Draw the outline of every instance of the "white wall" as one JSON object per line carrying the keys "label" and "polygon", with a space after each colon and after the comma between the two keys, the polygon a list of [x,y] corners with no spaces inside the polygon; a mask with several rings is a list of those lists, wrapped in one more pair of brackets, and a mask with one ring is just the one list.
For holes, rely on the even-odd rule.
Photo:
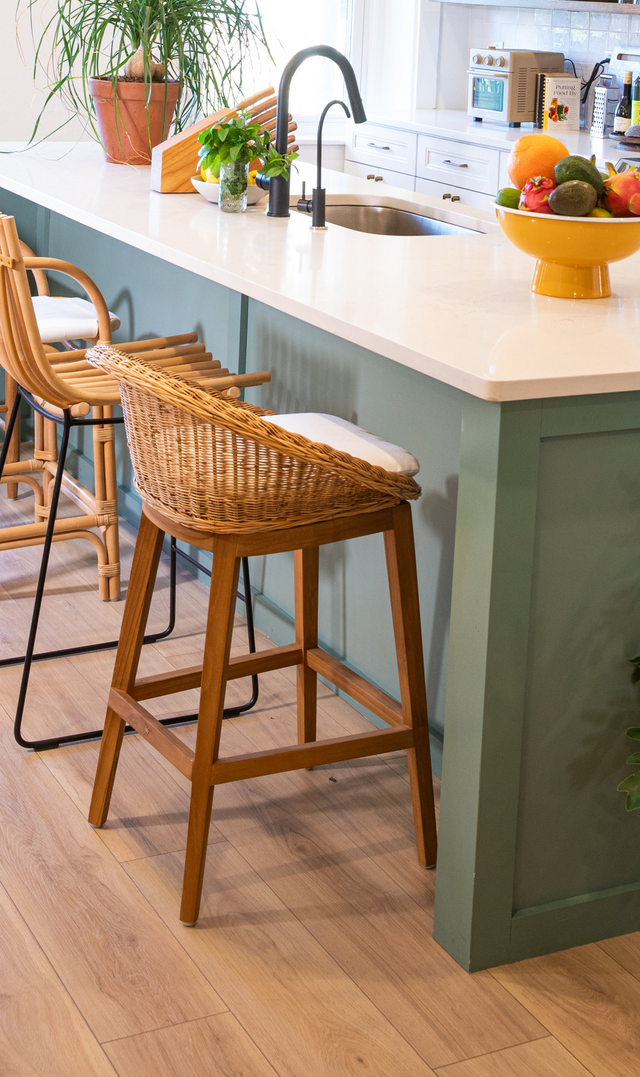
{"label": "white wall", "polygon": [[[29,138],[44,99],[43,90],[35,91],[31,72],[33,48],[27,19],[23,15],[20,25],[20,38],[27,62],[21,57],[16,35],[15,11],[16,5],[14,0],[0,0],[0,137],[0,141],[24,141]],[[59,102],[53,102],[47,112],[45,131],[51,132],[67,118],[67,113]],[[83,128],[75,119],[70,125],[53,137],[57,139],[68,140],[83,137]],[[41,19],[51,5],[51,0],[47,4],[42,4]],[[41,86],[46,81],[44,77],[40,81]]]}

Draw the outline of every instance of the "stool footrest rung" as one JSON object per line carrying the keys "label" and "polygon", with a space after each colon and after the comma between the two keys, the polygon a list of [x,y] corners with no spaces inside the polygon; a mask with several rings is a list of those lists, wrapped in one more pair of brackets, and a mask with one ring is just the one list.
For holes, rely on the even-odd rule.
{"label": "stool footrest rung", "polygon": [[[297,643],[285,646],[263,650],[254,654],[247,654],[231,658],[228,665],[227,680],[233,680],[251,676],[299,664],[303,661],[303,650]],[[172,674],[160,674],[138,679],[129,695],[136,700],[148,699],[179,692],[199,688],[201,684],[202,672],[202,665],[185,668]]]}
{"label": "stool footrest rung", "polygon": [[215,785],[299,769],[308,769],[318,766],[411,748],[413,744],[413,730],[407,726],[308,743],[221,759],[214,763],[212,769],[211,783]]}
{"label": "stool footrest rung", "polygon": [[401,705],[395,700],[320,648],[312,648],[305,653],[308,666],[383,720],[394,726],[402,726],[405,722]]}
{"label": "stool footrest rung", "polygon": [[[9,548],[9,543],[14,543],[22,540],[37,539],[44,541],[47,530],[47,520],[40,522],[0,528],[0,549]],[[54,536],[66,533],[98,527],[99,523],[95,516],[88,515],[77,517],[56,518]]]}
{"label": "stool footrest rung", "polygon": [[124,720],[143,736],[171,763],[186,777],[191,781],[194,752],[168,729],[126,693],[117,689],[111,689],[109,697],[109,706]]}

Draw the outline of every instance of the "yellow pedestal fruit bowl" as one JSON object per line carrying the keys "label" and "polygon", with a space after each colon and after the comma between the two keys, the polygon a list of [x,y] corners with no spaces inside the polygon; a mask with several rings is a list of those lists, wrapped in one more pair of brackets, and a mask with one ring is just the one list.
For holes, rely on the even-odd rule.
{"label": "yellow pedestal fruit bowl", "polygon": [[495,205],[497,218],[504,233],[517,248],[536,259],[531,288],[534,293],[561,298],[592,299],[609,297],[611,292],[608,264],[628,257],[640,250],[640,217],[567,217]]}

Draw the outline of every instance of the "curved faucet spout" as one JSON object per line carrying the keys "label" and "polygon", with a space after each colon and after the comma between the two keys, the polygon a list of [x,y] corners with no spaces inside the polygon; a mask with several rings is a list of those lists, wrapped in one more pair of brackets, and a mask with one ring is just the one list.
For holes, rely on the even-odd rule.
{"label": "curved faucet spout", "polygon": [[[291,79],[300,65],[308,58],[314,56],[322,56],[331,60],[339,66],[344,78],[355,124],[366,122],[366,115],[353,69],[348,59],[332,46],[318,45],[301,50],[293,56],[286,66],[282,75],[278,93],[275,147],[277,151],[283,155],[287,153],[289,114],[289,95]],[[289,217],[289,193],[290,179],[279,176],[271,179],[269,187],[269,205],[268,216]]]}

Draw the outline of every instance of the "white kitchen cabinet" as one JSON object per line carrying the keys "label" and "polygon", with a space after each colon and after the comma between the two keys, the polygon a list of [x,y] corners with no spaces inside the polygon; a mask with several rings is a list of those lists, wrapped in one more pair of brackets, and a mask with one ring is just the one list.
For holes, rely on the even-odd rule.
{"label": "white kitchen cabinet", "polygon": [[452,198],[459,200],[459,204],[477,208],[490,209],[496,193],[488,194],[481,193],[453,185],[419,177],[417,177],[415,191],[448,201]]}
{"label": "white kitchen cabinet", "polygon": [[[349,0],[353,11],[353,29],[351,58],[354,64],[366,111],[372,114],[406,112],[411,113],[415,107],[433,107],[435,99],[431,105],[417,99],[418,54],[420,41],[422,0]],[[438,67],[432,63],[433,76]],[[436,31],[436,40],[440,37]]]}
{"label": "white kitchen cabinet", "polygon": [[513,186],[507,171],[507,166],[510,154],[505,152],[500,152],[500,159],[498,189]]}
{"label": "white kitchen cabinet", "polygon": [[345,160],[344,167],[344,172],[351,175],[370,180],[373,187],[382,181],[382,182],[411,191],[415,190],[415,177],[401,172],[396,172],[389,169],[382,169],[377,166]]}
{"label": "white kitchen cabinet", "polygon": [[418,139],[417,162],[416,173],[418,177],[442,183],[453,183],[458,187],[479,193],[494,196],[497,190],[500,161],[500,151],[475,144],[470,144],[428,135],[420,135]]}
{"label": "white kitchen cabinet", "polygon": [[370,123],[352,125],[349,142],[346,149],[346,158],[351,161],[404,173],[415,176],[416,170],[416,158],[417,138],[416,134]]}

